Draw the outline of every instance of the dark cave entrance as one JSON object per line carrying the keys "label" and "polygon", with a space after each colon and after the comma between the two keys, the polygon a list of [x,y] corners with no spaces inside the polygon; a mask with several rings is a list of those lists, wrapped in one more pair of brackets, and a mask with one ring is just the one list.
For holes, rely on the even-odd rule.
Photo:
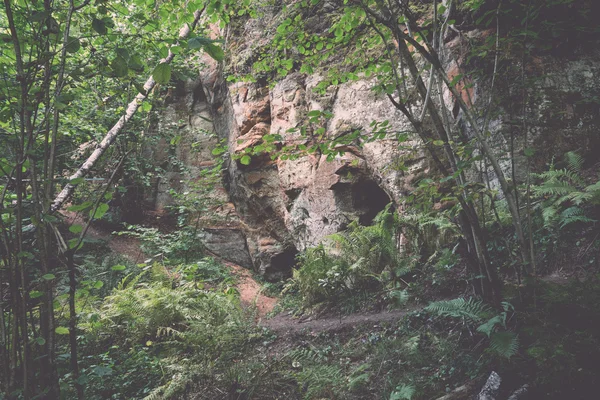
{"label": "dark cave entrance", "polygon": [[330,187],[334,192],[337,206],[340,211],[350,213],[358,216],[360,224],[364,226],[370,225],[377,214],[383,210],[391,201],[389,195],[373,180],[364,178],[354,182],[339,182]]}
{"label": "dark cave entrance", "polygon": [[364,226],[371,224],[378,213],[382,211],[390,202],[391,200],[389,196],[378,184],[371,180],[362,180],[352,185],[351,194],[354,207],[360,214],[359,219],[359,223]]}
{"label": "dark cave entrance", "polygon": [[296,258],[298,254],[298,250],[294,247],[290,247],[271,257],[270,264],[270,268],[266,271],[265,278],[270,281],[274,281],[283,280],[290,277],[293,269],[296,264]]}

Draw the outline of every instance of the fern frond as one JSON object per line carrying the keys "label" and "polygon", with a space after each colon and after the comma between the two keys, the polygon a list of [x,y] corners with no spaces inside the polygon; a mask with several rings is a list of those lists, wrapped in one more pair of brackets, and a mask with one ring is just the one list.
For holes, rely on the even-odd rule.
{"label": "fern frond", "polygon": [[518,336],[513,332],[507,331],[502,332],[496,332],[491,335],[490,344],[490,349],[497,354],[503,357],[510,358],[518,352],[519,343]]}
{"label": "fern frond", "polygon": [[412,400],[413,397],[415,393],[415,389],[413,386],[409,385],[401,385],[396,387],[396,389],[392,392],[390,396],[390,400]]}
{"label": "fern frond", "polygon": [[490,311],[489,307],[481,301],[471,298],[467,299],[461,298],[434,302],[425,307],[425,310],[441,316],[457,318],[463,318],[473,322],[480,322]]}
{"label": "fern frond", "polygon": [[486,322],[478,327],[477,331],[484,334],[489,337],[490,337],[496,328],[496,326],[504,324],[503,323],[503,319],[501,315],[497,315],[490,319]]}
{"label": "fern frond", "polygon": [[584,162],[584,158],[577,153],[572,151],[565,153],[564,157],[568,167],[571,171],[576,172],[580,172],[583,166]]}
{"label": "fern frond", "polygon": [[539,186],[532,188],[535,195],[542,196],[551,196],[566,195],[575,192],[576,188],[571,184],[567,182],[557,181],[553,182],[547,182]]}

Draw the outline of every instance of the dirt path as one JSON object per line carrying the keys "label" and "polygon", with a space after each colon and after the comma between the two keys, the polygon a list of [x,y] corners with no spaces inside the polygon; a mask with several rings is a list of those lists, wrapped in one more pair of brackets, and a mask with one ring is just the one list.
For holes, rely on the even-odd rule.
{"label": "dirt path", "polygon": [[224,263],[231,268],[233,272],[238,278],[238,283],[236,286],[240,294],[241,303],[247,306],[256,306],[258,311],[258,316],[262,318],[272,311],[278,299],[266,296],[261,293],[261,286],[254,280],[250,271],[238,265],[226,262]]}
{"label": "dirt path", "polygon": [[354,327],[372,324],[375,325],[388,322],[395,322],[400,320],[414,309],[408,308],[376,313],[359,313],[342,316],[308,320],[299,320],[287,315],[280,314],[271,319],[261,321],[261,325],[270,329],[276,333],[292,336],[310,332],[314,334],[324,332],[337,332],[355,328]]}

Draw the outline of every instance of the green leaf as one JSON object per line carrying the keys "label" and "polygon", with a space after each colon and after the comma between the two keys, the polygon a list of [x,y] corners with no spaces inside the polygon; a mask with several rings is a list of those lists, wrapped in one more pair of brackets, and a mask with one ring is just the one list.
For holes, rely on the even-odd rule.
{"label": "green leaf", "polygon": [[93,373],[99,377],[112,375],[113,371],[110,367],[99,366],[95,366],[92,370]]}
{"label": "green leaf", "polygon": [[75,96],[73,94],[69,93],[61,93],[56,99],[57,101],[62,103],[67,104],[74,100],[75,98]]}
{"label": "green leaf", "polygon": [[125,265],[116,265],[110,268],[112,269],[110,270],[115,271],[123,271],[127,268],[126,267]]}
{"label": "green leaf", "polygon": [[210,39],[203,37],[193,37],[188,40],[188,49],[192,49],[193,50],[202,48],[204,45],[209,44],[212,42]]}
{"label": "green leaf", "polygon": [[101,203],[97,208],[93,214],[92,215],[92,211],[90,211],[90,218],[96,219],[100,219],[101,217],[105,215],[109,208],[109,205],[105,203]]}
{"label": "green leaf", "polygon": [[73,249],[79,246],[78,249],[82,247],[84,243],[80,243],[79,238],[73,238],[68,241],[68,245],[69,249]]}
{"label": "green leaf", "polygon": [[216,147],[211,151],[212,155],[217,156],[225,153],[225,151],[226,151],[224,147]]}
{"label": "green leaf", "polygon": [[247,155],[243,155],[240,160],[241,164],[245,165],[249,165],[251,161],[251,157]]}
{"label": "green leaf", "polygon": [[117,55],[121,57],[125,60],[129,60],[130,58],[129,52],[127,49],[123,48],[117,48],[116,51]]}
{"label": "green leaf", "polygon": [[41,277],[45,280],[52,280],[56,278],[57,277],[53,274],[49,273],[44,275]]}
{"label": "green leaf", "polygon": [[413,387],[409,385],[401,385],[396,387],[396,388],[391,394],[389,399],[392,400],[410,400],[413,398],[415,391],[414,387]]}
{"label": "green leaf", "polygon": [[104,285],[105,284],[101,281],[99,280],[95,282],[94,281],[93,288],[98,289],[102,288]]}
{"label": "green leaf", "polygon": [[32,15],[28,19],[32,22],[41,22],[45,21],[48,16],[50,16],[50,11],[43,11],[41,12],[33,11]]}
{"label": "green leaf", "polygon": [[101,20],[94,18],[92,22],[92,29],[101,35],[106,35],[108,31],[105,22]]}
{"label": "green leaf", "polygon": [[84,178],[83,177],[79,177],[71,180],[68,182],[72,185],[77,185],[84,182]]}
{"label": "green leaf", "polygon": [[69,227],[69,231],[75,234],[82,232],[83,228],[82,225],[76,224],[78,225],[73,225]]}
{"label": "green leaf", "polygon": [[69,329],[65,327],[58,327],[55,329],[55,333],[59,335],[65,335],[69,334]]}
{"label": "green leaf", "polygon": [[72,37],[69,37],[67,41],[66,48],[67,52],[71,53],[75,53],[79,51],[81,47],[80,39]]}
{"label": "green leaf", "polygon": [[120,77],[126,76],[128,73],[128,69],[127,62],[122,56],[118,56],[111,62],[111,67],[115,75],[115,76]]}
{"label": "green leaf", "polygon": [[38,345],[43,346],[46,342],[45,338],[39,337],[35,339],[35,341]]}
{"label": "green leaf", "polygon": [[73,205],[67,208],[67,210],[76,212],[85,210],[91,207],[94,204],[90,201],[87,201],[79,205]]}
{"label": "green leaf", "polygon": [[170,81],[171,77],[171,66],[165,63],[160,63],[162,64],[157,65],[152,74],[153,78],[159,83],[162,84],[166,84]]}
{"label": "green leaf", "polygon": [[445,143],[441,140],[434,140],[433,143],[435,146],[443,146],[444,144]]}
{"label": "green leaf", "polygon": [[222,61],[224,58],[224,53],[222,49],[218,46],[212,43],[208,43],[203,46],[207,54],[217,61]]}
{"label": "green leaf", "polygon": [[135,54],[129,58],[128,65],[131,69],[140,72],[138,71],[143,71],[144,67],[144,63],[139,55]]}
{"label": "green leaf", "polygon": [[29,293],[29,297],[32,299],[38,298],[42,296],[43,296],[43,292],[34,290]]}

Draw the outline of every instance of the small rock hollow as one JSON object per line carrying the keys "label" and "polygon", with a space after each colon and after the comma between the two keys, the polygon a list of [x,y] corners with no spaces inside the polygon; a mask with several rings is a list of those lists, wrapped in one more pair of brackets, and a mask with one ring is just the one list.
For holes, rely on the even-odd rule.
{"label": "small rock hollow", "polygon": [[370,225],[378,213],[382,211],[391,200],[387,193],[377,185],[377,183],[371,180],[361,180],[352,186],[352,197],[354,208],[360,211],[359,223],[362,225]]}
{"label": "small rock hollow", "polygon": [[291,275],[291,272],[296,263],[296,257],[298,254],[298,250],[294,247],[289,247],[282,251],[282,252],[275,255],[271,258],[270,266],[268,274],[265,274],[265,278],[270,281],[275,281],[287,278]]}

